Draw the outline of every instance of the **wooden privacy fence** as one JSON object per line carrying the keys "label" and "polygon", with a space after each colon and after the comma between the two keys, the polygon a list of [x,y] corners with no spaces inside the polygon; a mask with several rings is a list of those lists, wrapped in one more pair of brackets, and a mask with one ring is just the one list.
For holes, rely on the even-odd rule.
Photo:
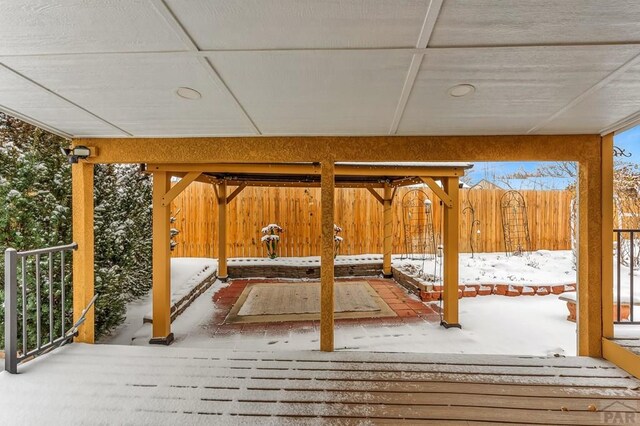
{"label": "wooden privacy fence", "polygon": [[[280,256],[307,256],[320,254],[320,192],[319,188],[259,187],[247,187],[228,205],[228,257],[264,257],[265,251],[260,239],[260,229],[270,223],[277,223],[285,229],[281,237]],[[172,255],[180,257],[217,257],[217,206],[212,185],[194,182],[172,203],[172,212],[180,209],[174,226],[181,231],[175,240],[179,243]],[[383,207],[366,189],[336,189],[335,202],[336,223],[343,228],[340,254],[381,253],[383,236]],[[532,249],[564,250],[571,248],[570,212],[572,195],[570,191],[520,191],[526,200],[530,236]],[[461,189],[461,205],[460,252],[470,252],[471,215],[464,208],[471,203],[475,210],[475,219],[481,223],[473,229],[476,252],[504,252],[504,243],[500,210],[500,198],[505,190]],[[398,188],[394,199],[393,240],[393,254],[405,253],[402,220],[402,198],[412,187]],[[429,188],[419,188],[424,190],[433,202],[433,221],[437,240],[441,228],[443,207]]]}

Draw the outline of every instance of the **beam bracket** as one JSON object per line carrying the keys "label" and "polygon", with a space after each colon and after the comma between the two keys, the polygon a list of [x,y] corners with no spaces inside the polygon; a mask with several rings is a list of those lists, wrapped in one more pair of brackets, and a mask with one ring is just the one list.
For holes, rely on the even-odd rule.
{"label": "beam bracket", "polygon": [[166,193],[162,198],[162,207],[167,207],[186,187],[198,178],[201,174],[201,172],[189,172]]}
{"label": "beam bracket", "polygon": [[453,206],[453,201],[451,197],[445,192],[445,190],[438,185],[433,178],[429,177],[420,177],[421,180],[440,198],[447,207],[452,208]]}
{"label": "beam bracket", "polygon": [[384,198],[376,191],[372,188],[371,187],[367,187],[367,190],[381,203],[379,204],[384,204]]}

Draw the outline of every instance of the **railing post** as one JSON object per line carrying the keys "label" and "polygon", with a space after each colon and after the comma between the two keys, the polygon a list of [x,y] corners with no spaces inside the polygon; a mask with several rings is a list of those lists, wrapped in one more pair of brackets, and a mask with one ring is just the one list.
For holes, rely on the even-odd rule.
{"label": "railing post", "polygon": [[630,287],[629,289],[630,293],[629,308],[630,306],[629,321],[634,323],[634,299],[635,301],[634,294],[635,296],[634,289],[634,264],[635,260],[634,245],[634,232],[632,229],[630,232],[630,261],[629,259],[630,270],[629,274],[630,278]]}
{"label": "railing post", "polygon": [[9,247],[5,252],[5,302],[4,306],[5,312],[5,370],[12,374],[17,374],[17,251]]}

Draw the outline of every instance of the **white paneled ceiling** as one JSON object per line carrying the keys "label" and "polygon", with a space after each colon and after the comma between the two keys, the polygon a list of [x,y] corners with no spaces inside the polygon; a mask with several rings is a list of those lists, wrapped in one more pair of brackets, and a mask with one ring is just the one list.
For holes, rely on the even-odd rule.
{"label": "white paneled ceiling", "polygon": [[[474,134],[480,131],[485,134],[524,134],[554,112],[617,69],[636,54],[637,47],[619,46],[569,47],[525,48],[499,48],[433,49],[425,55],[399,127],[399,133],[416,134]],[[475,94],[466,97],[456,98],[449,95],[447,89],[461,82],[471,82],[476,88]]]}
{"label": "white paneled ceiling", "polygon": [[[47,57],[43,58],[21,57],[8,58],[5,62],[11,68],[55,90],[59,94],[77,104],[82,105],[99,116],[132,134],[141,136],[160,135],[254,134],[251,127],[233,100],[220,85],[213,82],[211,77],[195,57],[177,57],[166,55],[110,55],[93,57]],[[185,100],[176,95],[176,87],[190,87],[201,93],[202,98],[198,100]]]}
{"label": "white paneled ceiling", "polygon": [[603,129],[615,122],[621,117],[627,117],[638,113],[640,109],[640,65],[636,65],[588,97],[582,102],[560,114],[554,119],[540,129],[540,133],[567,133],[569,123],[574,126],[583,127],[595,126]]}
{"label": "white paneled ceiling", "polygon": [[227,0],[169,0],[167,4],[193,38],[200,49],[277,49],[415,47],[429,4],[429,0],[361,0],[343,1],[287,0],[274,1],[254,0],[231,1]]}
{"label": "white paneled ceiling", "polygon": [[[67,136],[171,136],[266,135],[476,134],[599,133],[632,123],[640,114],[640,2],[636,0],[519,0],[506,3],[502,0],[187,0],[114,0],[95,2],[80,0],[0,0],[0,109]],[[460,83],[474,85],[475,93],[453,98],[448,91]],[[178,87],[189,87],[200,92],[202,98],[188,101],[176,95]]]}
{"label": "white paneled ceiling", "polygon": [[629,42],[640,42],[640,6],[637,0],[504,0],[445,0],[430,42],[431,47],[564,44],[587,44]]}
{"label": "white paneled ceiling", "polygon": [[388,130],[388,119],[393,115],[412,55],[406,52],[383,52],[369,51],[236,52],[217,53],[211,56],[221,76],[252,116],[258,128],[265,134],[385,134]]}
{"label": "white paneled ceiling", "polygon": [[76,0],[20,0],[16,1],[2,0],[0,4],[0,54],[33,54],[146,51],[178,50],[184,47],[169,29],[159,13],[155,11],[148,0],[102,0],[98,1]]}

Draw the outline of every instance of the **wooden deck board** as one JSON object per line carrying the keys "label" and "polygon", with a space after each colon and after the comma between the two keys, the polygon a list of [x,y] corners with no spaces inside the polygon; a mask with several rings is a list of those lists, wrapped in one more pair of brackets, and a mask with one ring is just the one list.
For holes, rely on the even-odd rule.
{"label": "wooden deck board", "polygon": [[[323,423],[359,424],[363,421],[375,424],[461,424],[515,422],[538,424],[603,424],[603,411],[614,413],[634,412],[640,410],[640,382],[606,361],[587,358],[553,358],[430,354],[342,353],[298,352],[292,353],[238,352],[198,349],[86,345],[74,344],[20,367],[21,375],[0,374],[0,424],[64,423],[69,424],[105,423],[160,424],[315,424]],[[33,400],[38,400],[38,410],[33,410]]]}
{"label": "wooden deck board", "polygon": [[627,349],[635,354],[640,355],[640,339],[638,338],[617,338],[612,340],[614,341],[614,342],[623,347]]}

